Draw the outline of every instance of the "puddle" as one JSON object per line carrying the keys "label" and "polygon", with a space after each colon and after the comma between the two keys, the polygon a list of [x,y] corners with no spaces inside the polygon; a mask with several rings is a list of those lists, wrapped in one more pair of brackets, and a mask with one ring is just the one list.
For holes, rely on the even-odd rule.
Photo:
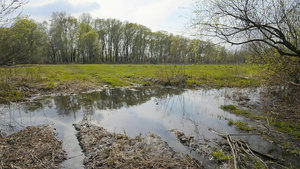
{"label": "puddle", "polygon": [[[101,91],[79,95],[61,96],[50,96],[34,99],[30,102],[26,103],[0,106],[0,128],[3,132],[12,133],[20,130],[27,126],[42,124],[49,124],[56,128],[57,138],[63,141],[63,146],[67,152],[70,159],[65,161],[62,165],[63,168],[83,168],[82,162],[84,157],[77,140],[75,136],[76,132],[72,124],[78,123],[84,118],[96,121],[110,132],[121,133],[133,137],[140,135],[144,135],[150,132],[160,136],[165,141],[175,150],[190,155],[209,166],[210,162],[207,158],[202,157],[181,144],[170,130],[176,129],[185,133],[186,135],[195,137],[195,139],[207,140],[213,143],[222,138],[214,134],[208,129],[212,128],[221,133],[241,133],[232,126],[228,126],[227,122],[225,118],[244,121],[243,117],[238,117],[219,109],[220,105],[235,103],[225,98],[227,92],[232,92],[232,89],[194,90],[185,90],[169,88],[145,88],[127,89],[104,89]],[[243,138],[255,149],[267,154],[279,154],[273,145],[263,140],[258,136],[248,136]],[[249,96],[251,100],[258,101],[258,90],[253,90]]]}

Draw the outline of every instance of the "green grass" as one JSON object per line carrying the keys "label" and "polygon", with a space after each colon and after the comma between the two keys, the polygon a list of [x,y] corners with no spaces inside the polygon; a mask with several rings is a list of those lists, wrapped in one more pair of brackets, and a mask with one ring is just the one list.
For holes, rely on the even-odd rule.
{"label": "green grass", "polygon": [[266,120],[268,119],[264,116],[258,115],[253,113],[249,113],[248,111],[241,109],[236,108],[234,105],[221,105],[220,108],[225,111],[227,111],[233,114],[246,117],[252,120]]}
{"label": "green grass", "polygon": [[253,130],[253,127],[249,127],[248,124],[249,123],[245,123],[241,121],[237,121],[233,124],[235,124],[236,128],[244,131],[249,131]]}
{"label": "green grass", "polygon": [[298,124],[293,123],[289,122],[289,123],[283,121],[277,120],[274,121],[270,123],[270,124],[275,127],[278,131],[290,133],[292,135],[298,140],[300,140],[300,125]]}
{"label": "green grass", "polygon": [[[291,134],[293,136],[297,139],[300,140],[300,125],[293,122],[286,122],[282,120],[278,119],[273,119],[275,120],[268,121],[268,116],[266,115],[260,115],[252,113],[249,113],[248,111],[240,109],[238,109],[233,105],[221,105],[220,108],[233,114],[234,114],[245,117],[251,120],[262,120],[269,123],[271,126],[275,127],[278,131]],[[246,125],[241,122],[233,122],[233,120],[229,119],[228,120],[228,125],[233,125],[233,124],[238,128],[242,130],[248,131],[247,125]]]}
{"label": "green grass", "polygon": [[228,120],[228,125],[230,125],[230,126],[234,124],[234,121],[231,119]]}
{"label": "green grass", "polygon": [[220,108],[226,111],[232,111],[238,109],[233,105],[221,105],[221,107]]}
{"label": "green grass", "polygon": [[237,129],[244,131],[250,131],[255,129],[254,127],[250,127],[249,128],[248,123],[245,123],[241,121],[235,121],[231,119],[225,119],[229,122],[226,123],[230,126],[234,125]]}
{"label": "green grass", "polygon": [[221,151],[212,151],[211,155],[217,160],[220,161],[227,161],[231,159],[231,156],[229,155],[225,155],[225,153]]}
{"label": "green grass", "polygon": [[[16,101],[28,96],[33,93],[38,93],[41,91],[59,91],[77,86],[77,89],[87,90],[88,89],[98,88],[104,85],[115,87],[129,86],[133,84],[146,85],[167,85],[178,86],[188,88],[200,86],[217,88],[224,87],[240,87],[259,86],[262,77],[261,72],[262,69],[257,65],[146,65],[148,64],[140,65],[118,64],[119,65],[107,64],[70,64],[66,65],[19,65],[15,67],[0,67],[0,102],[4,100]],[[240,77],[246,77],[250,79],[248,81]]]}

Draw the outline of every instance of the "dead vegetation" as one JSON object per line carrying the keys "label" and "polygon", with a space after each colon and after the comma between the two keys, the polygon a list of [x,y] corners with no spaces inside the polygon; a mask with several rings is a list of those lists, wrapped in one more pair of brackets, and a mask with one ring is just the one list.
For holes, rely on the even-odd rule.
{"label": "dead vegetation", "polygon": [[231,160],[232,158],[234,169],[241,168],[269,168],[270,165],[276,166],[276,168],[286,168],[284,165],[284,160],[280,159],[278,159],[270,155],[266,154],[264,154],[258,151],[251,148],[247,143],[243,141],[238,139],[234,139],[231,134],[223,134],[211,129],[212,132],[223,138],[227,141],[227,146],[231,147],[230,148]]}
{"label": "dead vegetation", "polygon": [[207,158],[214,160],[218,165],[212,168],[218,167],[223,168],[286,168],[293,167],[281,158],[272,156],[273,155],[266,154],[254,149],[244,141],[240,139],[232,137],[247,135],[256,135],[250,133],[232,134],[223,134],[218,132],[213,129],[210,129],[211,132],[225,139],[218,143],[217,141],[215,145],[211,145],[203,140],[196,139],[192,136],[186,136],[184,133],[177,130],[172,130],[180,142],[184,145],[191,148],[194,151],[205,156]]}
{"label": "dead vegetation", "polygon": [[185,156],[181,154],[177,153],[170,148],[167,143],[162,141],[159,137],[153,134],[149,134],[145,139],[139,136],[132,138],[128,137],[125,132],[122,134],[109,133],[105,128],[101,127],[84,122],[84,123],[74,125],[78,132],[77,137],[79,141],[85,156],[84,162],[85,168],[204,168],[196,160],[189,156]]}
{"label": "dead vegetation", "polygon": [[0,134],[0,150],[1,148],[0,157],[0,168],[6,169],[13,168],[19,169],[20,168],[60,168],[60,163],[67,158],[64,150],[62,148],[62,141],[58,141],[55,137],[53,130],[50,126],[42,125],[44,126],[32,126],[11,135],[4,137]]}

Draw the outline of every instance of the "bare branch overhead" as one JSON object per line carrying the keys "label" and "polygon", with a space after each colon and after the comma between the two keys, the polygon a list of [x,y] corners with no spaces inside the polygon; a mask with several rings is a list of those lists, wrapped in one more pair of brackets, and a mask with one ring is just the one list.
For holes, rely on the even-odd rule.
{"label": "bare branch overhead", "polygon": [[237,45],[256,42],[260,42],[264,43],[270,47],[275,49],[282,55],[296,57],[300,57],[300,42],[299,44],[300,36],[300,1],[290,0],[246,0],[242,1],[238,0],[230,0],[226,1],[220,0],[206,0],[204,6],[204,1],[200,0],[197,3],[195,11],[194,25],[200,30],[202,36],[214,36],[233,45]]}

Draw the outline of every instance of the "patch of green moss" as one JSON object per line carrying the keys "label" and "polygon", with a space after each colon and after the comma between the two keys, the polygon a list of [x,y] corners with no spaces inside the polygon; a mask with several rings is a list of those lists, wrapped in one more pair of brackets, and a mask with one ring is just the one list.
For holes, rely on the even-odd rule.
{"label": "patch of green moss", "polygon": [[248,111],[242,109],[238,109],[233,105],[224,105],[220,106],[220,108],[233,114],[240,115],[238,116],[243,116],[251,119],[252,120],[256,120],[254,119],[261,120],[266,120],[267,118],[263,116],[258,115],[253,113],[249,113]]}
{"label": "patch of green moss", "polygon": [[265,169],[266,168],[264,164],[260,161],[252,157],[248,156],[246,156],[246,160],[250,162],[251,163],[249,167],[251,166],[251,168],[256,169]]}
{"label": "patch of green moss", "polygon": [[[270,125],[274,126],[278,131],[286,133],[290,133],[292,135],[297,139],[300,140],[300,125],[288,122],[280,121],[281,120],[277,120],[270,122]],[[265,116],[255,114],[247,112],[246,110],[238,109],[234,106],[232,105],[222,105],[220,108],[231,113],[249,118],[249,119],[254,120],[254,119],[267,121],[267,117]],[[253,128],[247,128],[246,125],[241,122],[236,122],[233,124],[235,124],[237,128],[246,131],[253,130]],[[232,119],[231,121],[228,121],[228,125],[232,125],[233,123]]]}
{"label": "patch of green moss", "polygon": [[233,109],[235,110],[231,110],[230,112],[237,115],[245,115],[243,116],[249,115],[249,112],[245,111],[247,110],[237,109]]}
{"label": "patch of green moss", "polygon": [[231,156],[230,155],[226,155],[223,151],[213,151],[211,154],[213,157],[219,161],[227,161],[231,159]]}
{"label": "patch of green moss", "polygon": [[288,142],[290,143],[283,142],[285,143],[282,143],[282,145],[286,151],[287,152],[293,154],[297,154],[298,153],[299,155],[300,149],[298,148],[294,149],[290,148],[292,147],[292,143]]}
{"label": "patch of green moss", "polygon": [[249,123],[245,123],[241,121],[237,121],[235,122],[231,119],[226,119],[226,118],[224,119],[228,121],[228,125],[231,125],[229,126],[234,125],[235,125],[236,128],[244,131],[250,131],[255,129],[253,127],[249,127],[248,124]]}
{"label": "patch of green moss", "polygon": [[234,124],[234,121],[231,119],[228,120],[228,125],[230,125],[230,126]]}
{"label": "patch of green moss", "polygon": [[244,131],[250,131],[254,129],[253,127],[249,127],[248,124],[249,123],[245,123],[241,121],[237,121],[233,124],[235,124],[236,128]]}
{"label": "patch of green moss", "polygon": [[257,160],[254,162],[254,169],[265,169],[265,167],[263,163]]}
{"label": "patch of green moss", "polygon": [[221,107],[220,108],[226,111],[230,111],[238,109],[233,105],[221,105]]}
{"label": "patch of green moss", "polygon": [[289,133],[295,137],[296,139],[300,140],[300,125],[292,123],[282,122],[284,121],[275,120],[275,121],[270,124],[275,127],[278,131],[283,132]]}

